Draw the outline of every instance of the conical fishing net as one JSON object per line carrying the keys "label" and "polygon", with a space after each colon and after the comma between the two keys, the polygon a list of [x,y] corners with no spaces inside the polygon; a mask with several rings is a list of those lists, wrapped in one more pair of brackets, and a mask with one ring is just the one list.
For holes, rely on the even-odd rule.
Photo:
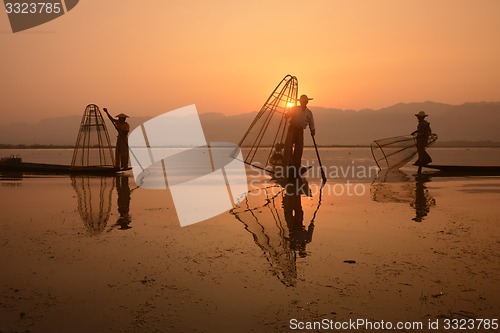
{"label": "conical fishing net", "polygon": [[74,168],[97,167],[114,167],[114,158],[108,133],[105,122],[97,105],[91,104],[86,107],[81,123],[73,155],[71,167]]}
{"label": "conical fishing net", "polygon": [[283,163],[283,154],[284,144],[288,123],[285,118],[285,115],[288,110],[296,105],[298,89],[298,81],[296,77],[287,74],[272,93],[261,109],[238,145],[242,148],[245,163],[264,170],[272,172],[274,167]]}
{"label": "conical fishing net", "polygon": [[[396,169],[401,167],[412,159],[417,155],[416,136],[408,136],[401,136],[377,140],[373,141],[371,145],[371,150],[375,161],[379,168],[384,169]],[[437,140],[437,135],[433,133],[429,136],[427,146],[428,147]]]}

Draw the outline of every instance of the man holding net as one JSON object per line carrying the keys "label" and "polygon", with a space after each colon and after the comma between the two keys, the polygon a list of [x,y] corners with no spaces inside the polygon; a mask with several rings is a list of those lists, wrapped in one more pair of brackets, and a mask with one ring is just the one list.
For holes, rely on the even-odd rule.
{"label": "man holding net", "polygon": [[115,154],[115,167],[118,169],[128,169],[129,157],[128,134],[130,131],[130,125],[125,121],[129,116],[122,113],[116,116],[117,120],[111,116],[106,108],[102,109],[104,110],[110,120],[113,124],[118,134],[116,143]]}

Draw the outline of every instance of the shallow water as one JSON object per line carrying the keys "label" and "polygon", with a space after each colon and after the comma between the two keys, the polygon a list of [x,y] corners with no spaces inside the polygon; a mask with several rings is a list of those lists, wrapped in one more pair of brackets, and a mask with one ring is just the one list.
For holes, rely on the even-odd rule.
{"label": "shallow water", "polygon": [[[0,261],[3,267],[0,279],[0,331],[74,332],[103,331],[146,332],[260,332],[290,331],[289,321],[293,318],[305,321],[328,319],[339,321],[362,319],[392,321],[415,321],[427,324],[431,320],[482,318],[498,318],[500,306],[499,221],[500,177],[438,177],[428,173],[416,178],[414,166],[406,166],[400,173],[335,176],[321,189],[317,174],[309,177],[312,196],[285,196],[282,187],[264,181],[256,185],[243,203],[232,211],[181,229],[169,191],[139,189],[130,175],[115,177],[81,177],[3,174],[0,183]],[[500,165],[500,150],[495,148],[465,149],[434,148],[430,152],[437,164]],[[368,148],[323,148],[320,152],[328,171],[339,172],[373,164]],[[71,159],[71,150],[23,150],[24,161],[67,164]],[[314,150],[306,149],[304,159],[314,159]],[[5,156],[15,152],[4,150],[0,155]],[[355,332],[370,331],[361,326]]]}

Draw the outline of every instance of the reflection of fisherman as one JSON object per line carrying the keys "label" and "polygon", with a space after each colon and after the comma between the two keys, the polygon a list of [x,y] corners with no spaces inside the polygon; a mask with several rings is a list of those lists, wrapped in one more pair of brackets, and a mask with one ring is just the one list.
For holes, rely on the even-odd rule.
{"label": "reflection of fisherman", "polygon": [[131,195],[131,191],[129,185],[129,176],[116,176],[117,186],[117,193],[118,197],[117,201],[118,205],[118,211],[120,215],[115,225],[119,226],[121,230],[131,229],[129,225],[131,221],[131,217],[129,214],[129,210]]}
{"label": "reflection of fisherman", "polygon": [[435,199],[429,196],[427,188],[425,183],[430,181],[430,177],[422,175],[416,176],[415,192],[415,201],[411,205],[415,210],[415,216],[412,220],[416,222],[422,222],[424,218],[428,215],[431,206],[435,205]]}
{"label": "reflection of fisherman", "polygon": [[103,108],[107,115],[114,125],[118,133],[116,145],[115,156],[115,167],[121,169],[127,169],[129,160],[128,134],[130,130],[130,125],[126,121],[127,115],[122,113],[116,116],[118,120],[114,119],[108,112],[106,108]]}
{"label": "reflection of fisherman", "polygon": [[433,161],[426,151],[427,146],[429,137],[432,133],[429,122],[423,119],[428,116],[424,111],[420,111],[420,112],[414,115],[418,118],[418,123],[417,130],[411,133],[412,135],[416,135],[416,143],[418,155],[418,160],[413,164],[415,165],[424,166]]}
{"label": "reflection of fisherman", "polygon": [[298,252],[300,257],[304,257],[307,255],[305,249],[307,243],[311,242],[314,229],[314,223],[310,223],[307,230],[303,224],[303,218],[304,214],[301,203],[301,196],[298,189],[294,189],[286,192],[283,198],[283,206],[285,219],[289,230],[290,245],[290,249]]}
{"label": "reflection of fisherman", "polygon": [[286,166],[300,167],[304,143],[304,137],[303,133],[305,128],[309,126],[312,136],[315,136],[315,130],[313,114],[307,107],[308,101],[313,99],[305,95],[301,95],[299,100],[300,105],[289,110],[285,116],[286,118],[290,118],[289,126],[285,142],[284,153],[284,162]]}

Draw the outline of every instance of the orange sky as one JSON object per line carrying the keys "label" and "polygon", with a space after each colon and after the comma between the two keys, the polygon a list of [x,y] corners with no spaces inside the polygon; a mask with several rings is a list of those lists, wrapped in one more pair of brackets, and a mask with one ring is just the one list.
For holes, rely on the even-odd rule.
{"label": "orange sky", "polygon": [[478,101],[500,101],[500,0],[471,0],[377,0],[245,0],[167,0],[128,1],[118,0],[82,0],[72,11],[57,19],[39,27],[15,34],[11,32],[4,8],[0,4],[1,86],[0,95],[2,117],[0,123],[23,121],[83,113],[85,106],[90,103],[109,108],[112,113],[126,112],[132,115],[156,115],[194,102],[200,112],[219,112],[234,114],[258,110],[279,81],[288,73],[299,77],[299,92],[314,96],[313,106],[359,109],[384,107],[400,102],[434,101],[455,104]]}

